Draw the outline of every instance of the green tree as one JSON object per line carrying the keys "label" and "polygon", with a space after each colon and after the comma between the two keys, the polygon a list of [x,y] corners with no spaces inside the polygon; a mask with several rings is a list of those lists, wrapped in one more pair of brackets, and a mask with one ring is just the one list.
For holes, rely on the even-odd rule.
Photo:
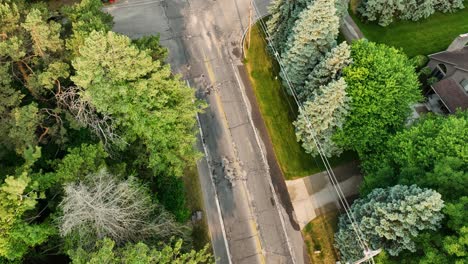
{"label": "green tree", "polygon": [[[307,79],[307,77],[315,66],[330,49],[335,44],[335,40],[338,35],[339,21],[338,17],[335,15],[336,9],[333,1],[323,0],[315,0],[305,10],[301,12],[297,21],[287,41],[285,51],[282,55],[285,73],[294,87],[302,87]],[[280,73],[285,85],[287,82],[283,73]]]}
{"label": "green tree", "polygon": [[468,159],[466,154],[468,150],[466,143],[468,139],[468,112],[464,111],[454,115],[446,116],[427,115],[407,129],[397,133],[389,139],[382,151],[378,155],[364,161],[363,168],[367,173],[363,193],[368,192],[376,187],[385,187],[396,183],[406,184],[415,183],[421,186],[432,188],[441,193],[446,200],[456,199],[465,193],[466,188]]}
{"label": "green tree", "polygon": [[[398,256],[403,250],[408,250],[412,252],[416,251],[416,245],[414,241],[418,234],[425,230],[436,230],[440,225],[443,215],[441,211],[444,205],[440,194],[435,191],[428,189],[422,189],[414,185],[409,186],[401,185],[397,185],[386,189],[377,188],[364,198],[356,200],[351,207],[351,211],[355,218],[364,238],[372,249],[382,248],[392,256]],[[342,215],[339,220],[339,230],[335,236],[336,244],[344,261],[354,261],[363,256],[354,254],[360,250],[355,249],[349,250],[350,246],[359,247],[355,237],[350,241],[353,236],[344,234],[342,232],[354,232],[350,222],[346,215]]]}
{"label": "green tree", "polygon": [[341,44],[335,47],[329,52],[325,56],[313,69],[309,75],[305,84],[303,87],[296,87],[297,94],[300,100],[304,101],[313,99],[313,91],[319,88],[320,86],[329,84],[332,81],[334,81],[341,77],[341,70],[352,62],[350,57],[351,53],[349,46],[346,42],[342,42]]}
{"label": "green tree", "polygon": [[303,109],[301,110],[297,120],[293,123],[295,127],[296,131],[297,140],[301,142],[304,149],[314,157],[318,155],[318,151],[313,137],[318,141],[324,154],[328,157],[339,155],[342,153],[342,149],[333,142],[332,137],[337,128],[341,127],[349,111],[348,103],[350,99],[346,93],[346,84],[342,77],[339,80],[330,82],[327,86],[322,86],[313,92],[313,99],[305,103]]}
{"label": "green tree", "polygon": [[397,49],[383,45],[362,40],[353,43],[351,50],[352,64],[343,70],[343,76],[348,86],[347,92],[351,99],[350,106],[351,110],[341,130],[337,132],[337,141],[346,148],[353,149],[363,158],[366,154],[378,151],[385,143],[391,135],[403,128],[406,121],[411,112],[410,105],[421,99],[418,80],[415,70],[405,55]]}
{"label": "green tree", "polygon": [[378,20],[379,25],[383,26],[387,26],[393,22],[394,18],[416,21],[429,17],[431,15],[437,10],[444,12],[453,12],[464,7],[463,0],[407,0],[397,1],[375,0],[365,0],[360,3],[358,10],[363,17],[364,18],[369,21],[374,21]]}
{"label": "green tree", "polygon": [[137,140],[145,145],[147,158],[147,164],[158,172],[164,172],[181,175],[185,165],[185,161],[193,158],[195,154],[193,146],[195,139],[193,128],[195,124],[195,113],[199,110],[194,102],[194,93],[177,77],[172,76],[168,65],[162,66],[160,61],[153,61],[147,51],[141,51],[132,45],[129,38],[111,32],[107,33],[93,32],[86,40],[84,45],[80,49],[80,54],[72,63],[77,73],[70,78],[81,88],[81,100],[87,101],[96,108],[99,113],[107,114],[113,118],[117,126],[116,128],[128,144],[133,144]]}
{"label": "green tree", "polygon": [[33,181],[30,176],[30,167],[40,155],[40,150],[36,150],[28,149],[25,154],[26,162],[16,176],[8,176],[0,186],[0,261],[4,260],[13,261],[20,261],[30,248],[41,244],[45,242],[49,236],[55,233],[55,228],[47,222],[31,224],[27,219],[27,214],[35,209],[38,199],[45,198],[43,194],[37,192],[38,187],[37,182]]}
{"label": "green tree", "polygon": [[162,62],[167,58],[168,54],[168,49],[160,45],[160,36],[158,35],[156,36],[144,36],[140,38],[136,39],[132,41],[140,50],[146,50],[151,56],[153,60],[157,60]]}
{"label": "green tree", "polygon": [[313,0],[273,0],[268,8],[269,12],[271,15],[266,22],[267,27],[267,31],[273,44],[275,48],[279,53],[279,55],[283,54],[283,53],[286,48],[286,43],[294,25],[300,14],[308,5]]}
{"label": "green tree", "polygon": [[83,144],[79,147],[75,148],[70,148],[67,155],[58,163],[55,174],[58,179],[60,179],[60,182],[70,182],[84,179],[86,176],[103,168],[106,167],[105,159],[109,156],[105,151],[102,144],[90,145],[92,144]]}
{"label": "green tree", "polygon": [[111,30],[113,23],[111,15],[106,13],[102,12],[103,5],[101,0],[83,0],[72,6],[64,6],[62,11],[69,19],[67,27],[71,27],[71,37],[67,39],[66,44],[68,50],[70,50],[73,56],[79,55],[79,47],[83,45],[86,37],[93,31],[98,31],[107,32]]}
{"label": "green tree", "polygon": [[41,121],[41,116],[38,112],[38,108],[35,102],[31,104],[13,109],[11,113],[11,117],[8,124],[9,126],[8,138],[9,144],[13,145],[15,150],[17,154],[22,155],[26,149],[36,146],[39,139],[36,135],[35,130],[39,125]]}
{"label": "green tree", "polygon": [[173,245],[163,244],[159,245],[160,249],[151,247],[141,242],[134,244],[128,244],[122,248],[115,248],[115,242],[108,238],[104,238],[96,243],[96,249],[91,252],[79,248],[68,252],[73,264],[112,263],[133,263],[148,264],[152,263],[165,264],[187,264],[210,263],[214,263],[213,257],[208,251],[208,245],[203,249],[197,252],[197,251],[192,250],[188,252],[182,252],[182,247],[183,241],[181,240],[176,241]]}

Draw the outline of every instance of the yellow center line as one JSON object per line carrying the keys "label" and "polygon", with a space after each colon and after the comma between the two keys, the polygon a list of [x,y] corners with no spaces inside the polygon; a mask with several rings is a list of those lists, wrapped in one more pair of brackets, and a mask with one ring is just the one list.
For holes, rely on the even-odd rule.
{"label": "yellow center line", "polygon": [[[251,227],[255,232],[255,239],[256,249],[260,263],[264,264],[266,263],[259,234],[256,222],[250,218],[249,222]],[[209,60],[207,58],[203,48],[202,50],[205,67],[207,71],[208,77],[212,86],[214,86],[216,82],[216,78],[214,73],[213,68]],[[218,108],[222,113],[223,118],[223,123],[225,123],[226,128],[229,129],[229,126],[226,114],[223,107],[220,96],[216,91],[214,95],[216,103]],[[249,204],[249,210],[252,216],[254,215],[252,209]]]}

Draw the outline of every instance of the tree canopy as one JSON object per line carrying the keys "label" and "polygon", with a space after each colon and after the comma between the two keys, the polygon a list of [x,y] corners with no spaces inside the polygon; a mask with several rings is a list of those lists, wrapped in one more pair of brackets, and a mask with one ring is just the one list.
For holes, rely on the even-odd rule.
{"label": "tree canopy", "polygon": [[307,78],[313,68],[332,47],[338,34],[339,23],[339,19],[336,15],[336,9],[333,1],[321,0],[315,0],[302,12],[301,12],[297,21],[292,29],[292,31],[287,40],[285,51],[282,55],[282,58],[286,77],[283,73],[280,74],[285,85],[289,82],[285,79],[288,78],[293,87],[300,87],[304,85]]}
{"label": "tree canopy", "polygon": [[[23,262],[27,263],[52,262],[49,257],[58,255],[66,258],[67,251],[82,246],[83,250],[95,250],[94,245],[106,237],[112,239],[115,251],[145,243],[155,245],[161,242],[170,242],[172,236],[185,242],[184,248],[170,243],[166,260],[208,260],[206,250],[191,252],[190,227],[187,222],[190,212],[185,203],[184,186],[181,178],[188,166],[192,166],[197,156],[194,146],[196,115],[202,105],[194,98],[194,91],[185,85],[180,77],[171,73],[170,66],[163,62],[169,52],[159,44],[159,36],[149,36],[133,40],[111,31],[112,17],[102,11],[101,0],[83,0],[78,3],[55,10],[49,9],[46,1],[0,0],[0,131],[3,136],[0,143],[0,262]],[[173,197],[177,197],[174,208],[166,209]],[[150,254],[160,257],[162,247]],[[135,209],[144,207],[140,213]],[[176,221],[172,212],[178,216]]]}
{"label": "tree canopy", "polygon": [[395,184],[418,184],[419,186],[431,188],[439,192],[447,205],[443,211],[445,219],[442,223],[443,228],[436,232],[423,233],[416,241],[416,253],[404,253],[397,258],[389,256],[388,261],[394,261],[398,263],[463,263],[467,261],[466,250],[467,246],[466,239],[467,235],[466,216],[467,189],[468,175],[467,149],[466,142],[468,138],[467,130],[468,112],[464,111],[451,116],[443,116],[427,115],[407,128],[390,138],[380,153],[364,161],[363,167],[366,174],[362,188],[361,193],[371,192],[373,188],[391,186]]}
{"label": "tree canopy", "polygon": [[[430,189],[421,189],[415,185],[409,186],[401,185],[397,185],[386,189],[376,188],[364,198],[356,200],[351,207],[351,211],[357,223],[358,228],[362,231],[363,239],[369,243],[369,247],[374,250],[381,248],[385,249],[390,255],[395,256],[399,255],[403,250],[416,251],[416,246],[414,240],[423,230],[436,230],[440,225],[443,215],[441,211],[444,205],[440,194]],[[358,244],[354,229],[349,219],[346,215],[342,215],[339,220],[339,230],[334,237],[343,261],[355,261],[363,257],[363,250]]]}
{"label": "tree canopy", "polygon": [[351,56],[354,62],[343,70],[343,76],[347,84],[347,94],[351,97],[350,112],[341,130],[337,131],[336,140],[346,148],[357,151],[361,158],[367,154],[376,151],[381,148],[391,135],[402,129],[411,111],[410,105],[421,100],[418,78],[411,63],[401,51],[388,46],[362,40],[353,43],[351,47]]}
{"label": "tree canopy", "polygon": [[186,253],[181,252],[183,240],[179,240],[174,243],[174,245],[166,244],[159,245],[161,249],[150,247],[144,243],[130,244],[122,248],[116,248],[114,241],[108,238],[104,238],[96,243],[96,249],[90,252],[86,251],[81,248],[76,249],[69,252],[73,264],[104,263],[135,263],[148,264],[152,263],[165,264],[187,264],[210,263],[214,263],[213,256],[208,252],[208,248],[206,247],[198,252],[193,250]]}

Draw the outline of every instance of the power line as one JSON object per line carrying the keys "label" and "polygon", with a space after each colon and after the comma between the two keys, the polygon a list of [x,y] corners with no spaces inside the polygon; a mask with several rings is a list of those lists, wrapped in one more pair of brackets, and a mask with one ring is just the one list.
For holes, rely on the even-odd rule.
{"label": "power line", "polygon": [[[330,164],[327,157],[325,156],[322,148],[316,137],[311,125],[311,123],[308,116],[305,115],[305,117],[309,131],[317,148],[319,154],[327,172],[329,178],[338,196],[339,200],[345,211],[357,236],[358,241],[364,252],[366,258],[368,256],[372,263],[374,263],[373,256],[374,255],[365,253],[371,251],[364,238],[364,236],[350,208],[351,208],[342,190]],[[303,111],[304,108],[302,103],[298,100],[296,91],[291,82],[287,73],[284,69],[284,66],[278,52],[271,41],[271,37],[263,20],[259,19],[260,25],[266,36],[266,41],[271,48],[277,61],[278,61],[281,71],[289,89],[300,111]],[[257,18],[259,15],[258,7],[255,2],[256,1],[252,1],[256,12]]]}

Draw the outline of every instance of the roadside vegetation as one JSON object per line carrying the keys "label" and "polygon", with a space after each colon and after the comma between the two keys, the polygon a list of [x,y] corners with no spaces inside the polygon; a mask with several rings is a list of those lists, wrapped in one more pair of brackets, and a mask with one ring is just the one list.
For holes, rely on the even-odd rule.
{"label": "roadside vegetation", "polygon": [[[386,27],[371,25],[376,28],[375,39],[354,41],[351,45],[335,42],[338,36],[340,0],[335,4],[322,0],[295,2],[275,0],[269,8],[273,18],[266,23],[274,45],[278,48],[285,70],[280,76],[283,86],[292,82],[303,105],[293,124],[295,133],[306,153],[316,157],[318,153],[314,140],[320,142],[322,154],[330,157],[345,150],[357,151],[365,179],[361,186],[360,197],[354,201],[349,209],[353,215],[352,219],[346,214],[340,215],[334,239],[340,262],[354,262],[363,258],[365,249],[383,249],[376,259],[377,263],[467,263],[467,222],[466,207],[468,203],[467,182],[467,110],[448,116],[435,116],[429,113],[409,125],[407,121],[411,113],[411,105],[423,100],[417,72],[427,61],[422,55],[410,60],[407,55],[425,54],[445,49],[455,36],[466,30],[468,16],[460,1],[423,0],[424,6],[411,1],[395,3],[370,0],[363,2],[364,7],[351,3],[367,19]],[[321,234],[310,235],[317,226],[312,222],[304,231],[311,258],[321,246],[319,239],[327,237],[328,230]],[[256,90],[263,79],[255,76],[268,76],[269,67],[260,74],[255,67],[263,68],[267,59],[262,59],[262,63],[252,64],[250,72]],[[275,100],[256,95],[261,104],[272,104]],[[334,223],[334,218],[325,220],[326,216],[313,220]],[[265,49],[256,51],[267,58]],[[249,61],[256,55],[248,53]],[[390,34],[382,34],[383,30],[388,30]],[[446,14],[434,13],[441,10]]]}
{"label": "roadside vegetation", "polygon": [[46,1],[0,1],[0,131],[3,135],[0,142],[0,263],[214,263],[210,252],[206,224],[203,220],[192,225],[190,220],[192,212],[204,209],[195,164],[198,154],[194,146],[196,139],[195,116],[202,104],[196,101],[194,94],[179,77],[173,75],[165,61],[168,50],[160,45],[158,36],[149,36],[134,40],[112,31],[113,18],[102,11],[101,0],[66,1],[68,5],[62,6],[56,0],[49,9]]}
{"label": "roadside vegetation", "polygon": [[334,246],[334,238],[333,234],[337,231],[337,222],[338,212],[334,211],[322,214],[306,225],[302,231],[309,255],[311,259],[311,263],[318,264],[335,264],[338,260],[338,253]]}
{"label": "roadside vegetation", "polygon": [[366,38],[372,41],[400,48],[410,57],[418,55],[427,55],[445,50],[452,41],[459,35],[464,33],[468,33],[468,0],[463,1],[465,8],[451,13],[436,12],[427,18],[416,21],[409,21],[397,20],[385,27],[378,25],[377,22],[370,22],[364,21],[358,13],[353,10],[353,6],[356,6],[358,1],[352,2],[350,14],[355,22],[361,30]]}
{"label": "roadside vegetation", "polygon": [[[279,67],[277,63],[270,55],[267,50],[267,45],[265,41],[263,33],[257,24],[252,28],[250,48],[246,50],[246,55],[245,64],[264,120],[274,147],[276,157],[283,172],[285,179],[289,180],[314,174],[323,170],[324,168],[319,158],[314,158],[305,151],[297,141],[293,124],[298,114],[297,106],[293,98],[287,93],[286,88],[281,85],[281,81],[279,77]],[[337,166],[351,161],[357,158],[353,152],[345,152],[340,157],[330,159],[332,166]]]}

